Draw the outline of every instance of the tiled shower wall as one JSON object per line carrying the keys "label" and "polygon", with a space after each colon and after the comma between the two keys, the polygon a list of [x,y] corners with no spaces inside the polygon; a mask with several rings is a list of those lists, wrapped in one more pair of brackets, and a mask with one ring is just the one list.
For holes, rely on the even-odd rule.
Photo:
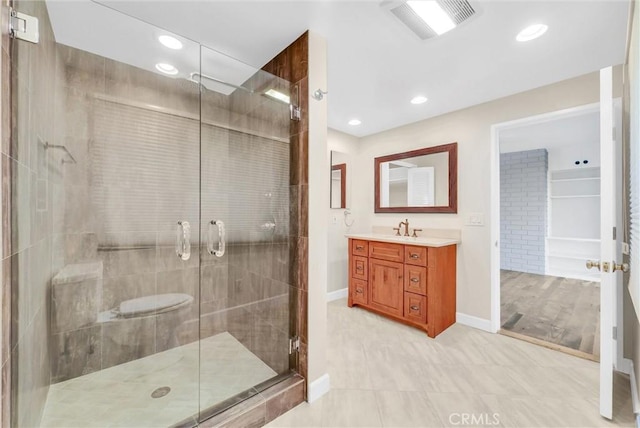
{"label": "tiled shower wall", "polygon": [[[65,249],[60,266],[98,260],[104,266],[100,311],[115,308],[124,300],[164,293],[183,293],[195,297],[190,312],[166,326],[151,318],[127,321],[131,327],[123,329],[113,324],[92,324],[62,331],[54,327],[53,381],[60,381],[136,359],[227,330],[279,373],[288,370],[289,306],[288,195],[289,161],[287,106],[275,104],[267,98],[238,91],[227,97],[208,91],[203,93],[203,123],[200,128],[197,85],[161,76],[61,45],[61,56],[67,75],[66,108],[61,121],[69,125],[64,138],[69,149],[80,157],[77,165],[68,165],[60,196],[64,203],[59,220],[64,231],[59,237]],[[202,248],[192,245],[190,261],[180,261],[175,254],[175,229],[178,220],[191,222],[195,238],[199,219],[200,179],[202,176]],[[208,254],[205,248],[209,220],[223,220],[227,228],[227,253],[221,260]],[[224,128],[227,126],[278,138],[268,138]],[[143,107],[149,104],[162,107],[163,112]],[[274,231],[260,226],[274,224]],[[204,275],[199,278],[199,261]]]}
{"label": "tiled shower wall", "polygon": [[545,241],[547,222],[547,188],[548,154],[546,148],[520,152],[506,153],[500,154],[501,241],[501,269],[545,275]]}
{"label": "tiled shower wall", "polygon": [[309,123],[308,106],[308,33],[306,32],[262,68],[264,70],[290,82],[292,86],[292,103],[297,101],[301,111],[301,121],[291,121],[290,128],[290,208],[291,227],[290,234],[290,259],[292,264],[290,271],[290,282],[296,289],[296,293],[290,294],[292,310],[297,310],[295,330],[300,338],[300,348],[297,365],[300,374],[307,380],[307,351],[308,347],[307,326],[308,291],[308,140]]}
{"label": "tiled shower wall", "polygon": [[40,43],[36,45],[7,39],[5,32],[7,11],[4,1],[2,7],[3,24],[2,67],[2,166],[3,310],[3,387],[3,426],[9,426],[9,397],[14,410],[10,426],[38,426],[46,399],[50,378],[48,325],[49,303],[49,282],[53,271],[51,255],[55,250],[53,216],[53,189],[60,176],[61,166],[54,152],[45,145],[54,142],[56,129],[53,113],[58,106],[55,101],[55,93],[59,87],[54,38],[44,2],[18,1],[14,5],[24,12],[38,17],[40,21]]}
{"label": "tiled shower wall", "polygon": [[[152,73],[148,73],[54,43],[44,2],[27,2],[21,9],[40,18],[41,43],[33,48],[34,55],[14,55],[23,62],[11,66],[24,77],[12,83],[14,97],[31,95],[17,105],[28,110],[12,114],[23,123],[14,125],[10,141],[6,131],[9,118],[9,39],[2,33],[2,243],[3,326],[2,380],[3,426],[9,426],[9,399],[13,401],[18,426],[39,424],[49,382],[84,374],[122,361],[162,350],[164,328],[132,328],[126,342],[137,344],[126,353],[108,355],[102,334],[95,325],[49,334],[50,281],[65,265],[100,260],[103,271],[101,309],[110,308],[122,299],[175,290],[176,282],[186,286],[181,292],[193,293],[196,301],[177,337],[180,344],[197,339],[197,305],[201,304],[201,336],[228,330],[278,372],[288,369],[282,362],[290,329],[301,334],[300,372],[306,375],[307,173],[306,34],[279,55],[279,75],[293,81],[300,92],[303,121],[286,128],[282,140],[264,141],[257,137],[258,145],[274,144],[275,151],[288,151],[291,168],[284,169],[284,188],[269,197],[287,202],[283,211],[272,213],[277,226],[273,235],[264,236],[263,230],[229,243],[227,255],[221,259],[206,258],[204,249],[192,248],[192,263],[179,265],[174,254],[174,225],[153,233],[100,229],[103,220],[90,209],[97,202],[93,185],[101,185],[93,177],[96,121],[96,110],[110,102],[94,95],[103,94],[195,113],[200,106],[193,93]],[[203,105],[203,111],[237,110],[224,119],[246,129],[268,130],[274,119],[266,117],[258,104],[253,111],[238,109],[242,101],[220,101]],[[103,195],[119,187],[123,193],[136,188],[123,176],[100,189]],[[78,162],[69,165],[62,151],[44,148],[43,142],[67,146]],[[12,333],[14,344],[9,346],[9,309],[11,298],[19,306]],[[198,249],[202,255],[201,303],[197,301],[197,266]],[[20,133],[35,128],[40,139]],[[265,164],[248,165],[243,157],[246,172]],[[203,213],[202,232],[206,233],[207,214]],[[203,170],[213,157],[203,156]],[[204,135],[214,125],[203,126]],[[3,1],[3,20],[8,12]],[[118,199],[121,209],[127,200]],[[49,346],[56,350],[50,359]]]}

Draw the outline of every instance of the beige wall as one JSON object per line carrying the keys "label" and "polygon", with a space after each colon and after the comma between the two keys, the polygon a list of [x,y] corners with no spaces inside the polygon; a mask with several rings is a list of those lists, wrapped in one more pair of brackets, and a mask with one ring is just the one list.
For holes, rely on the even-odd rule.
{"label": "beige wall", "polygon": [[327,41],[317,34],[309,32],[309,82],[308,86],[309,104],[309,146],[308,153],[309,165],[308,169],[309,183],[308,218],[309,229],[308,280],[308,401],[312,401],[328,390],[329,384],[326,357],[327,326],[326,317],[327,251],[327,237],[326,214],[329,209],[330,160],[327,145],[327,100],[317,101],[310,95],[317,89],[327,90]]}
{"label": "beige wall", "polygon": [[[328,273],[327,292],[332,292],[338,290],[344,289],[348,287],[348,240],[343,236],[351,230],[345,225],[344,209],[330,209],[328,216]],[[347,168],[346,174],[347,178],[346,182],[347,208],[352,208],[353,194],[353,184],[355,172],[354,163],[358,146],[358,138],[349,135],[329,128],[327,138],[328,150],[341,152],[343,154],[341,158],[346,160]]]}
{"label": "beige wall", "polygon": [[[491,125],[549,112],[597,102],[599,98],[599,74],[595,72],[568,80],[401,127],[360,139],[359,148],[354,165],[352,207],[357,223],[354,231],[362,232],[371,230],[373,225],[394,226],[408,217],[411,227],[462,229],[462,241],[458,253],[458,287],[457,312],[488,320],[491,314],[490,285],[491,221],[490,204],[491,198],[490,179]],[[374,214],[373,169],[374,157],[443,144],[458,142],[458,214]],[[484,213],[484,226],[465,226],[470,213]],[[621,96],[621,67],[616,67],[614,71],[615,97]]]}

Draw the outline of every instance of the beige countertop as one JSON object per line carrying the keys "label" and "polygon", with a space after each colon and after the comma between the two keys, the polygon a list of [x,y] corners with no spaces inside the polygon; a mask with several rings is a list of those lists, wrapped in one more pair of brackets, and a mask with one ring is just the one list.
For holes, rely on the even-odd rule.
{"label": "beige countertop", "polygon": [[430,247],[441,247],[460,244],[462,242],[458,239],[444,238],[431,238],[426,236],[424,237],[420,236],[416,238],[412,237],[378,234],[368,233],[370,234],[350,234],[344,235],[348,238],[383,242],[385,242]]}

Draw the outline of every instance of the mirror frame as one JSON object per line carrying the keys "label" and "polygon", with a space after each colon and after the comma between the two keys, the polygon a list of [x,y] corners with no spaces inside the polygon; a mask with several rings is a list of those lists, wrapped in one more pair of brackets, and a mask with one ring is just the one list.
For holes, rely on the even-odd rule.
{"label": "mirror frame", "polygon": [[[431,147],[374,158],[374,174],[375,188],[374,192],[375,206],[375,213],[457,213],[457,142]],[[437,153],[448,152],[449,156],[449,206],[413,207],[380,207],[380,167],[381,163],[390,161],[403,159]]]}
{"label": "mirror frame", "polygon": [[331,206],[333,196],[330,191],[330,209],[342,209],[346,208],[346,168],[347,166],[345,162],[340,164],[332,165],[331,167],[331,171],[340,170],[341,186],[341,196],[340,207],[335,207]]}

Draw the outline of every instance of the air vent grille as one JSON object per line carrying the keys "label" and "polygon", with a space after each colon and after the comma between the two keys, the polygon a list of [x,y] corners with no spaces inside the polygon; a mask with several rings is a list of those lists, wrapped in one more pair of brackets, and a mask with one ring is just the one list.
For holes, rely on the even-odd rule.
{"label": "air vent grille", "polygon": [[[390,12],[394,15],[421,39],[423,40],[435,37],[438,34],[432,30],[414,11],[414,10],[405,3],[391,9]],[[437,0],[440,5],[451,17],[454,22],[458,25],[472,17],[476,12],[466,0]],[[384,1],[381,6],[390,3]]]}
{"label": "air vent grille", "polygon": [[474,9],[471,6],[466,0],[439,0],[439,3],[444,10],[448,13],[454,22],[458,25],[473,16],[475,13]]}

